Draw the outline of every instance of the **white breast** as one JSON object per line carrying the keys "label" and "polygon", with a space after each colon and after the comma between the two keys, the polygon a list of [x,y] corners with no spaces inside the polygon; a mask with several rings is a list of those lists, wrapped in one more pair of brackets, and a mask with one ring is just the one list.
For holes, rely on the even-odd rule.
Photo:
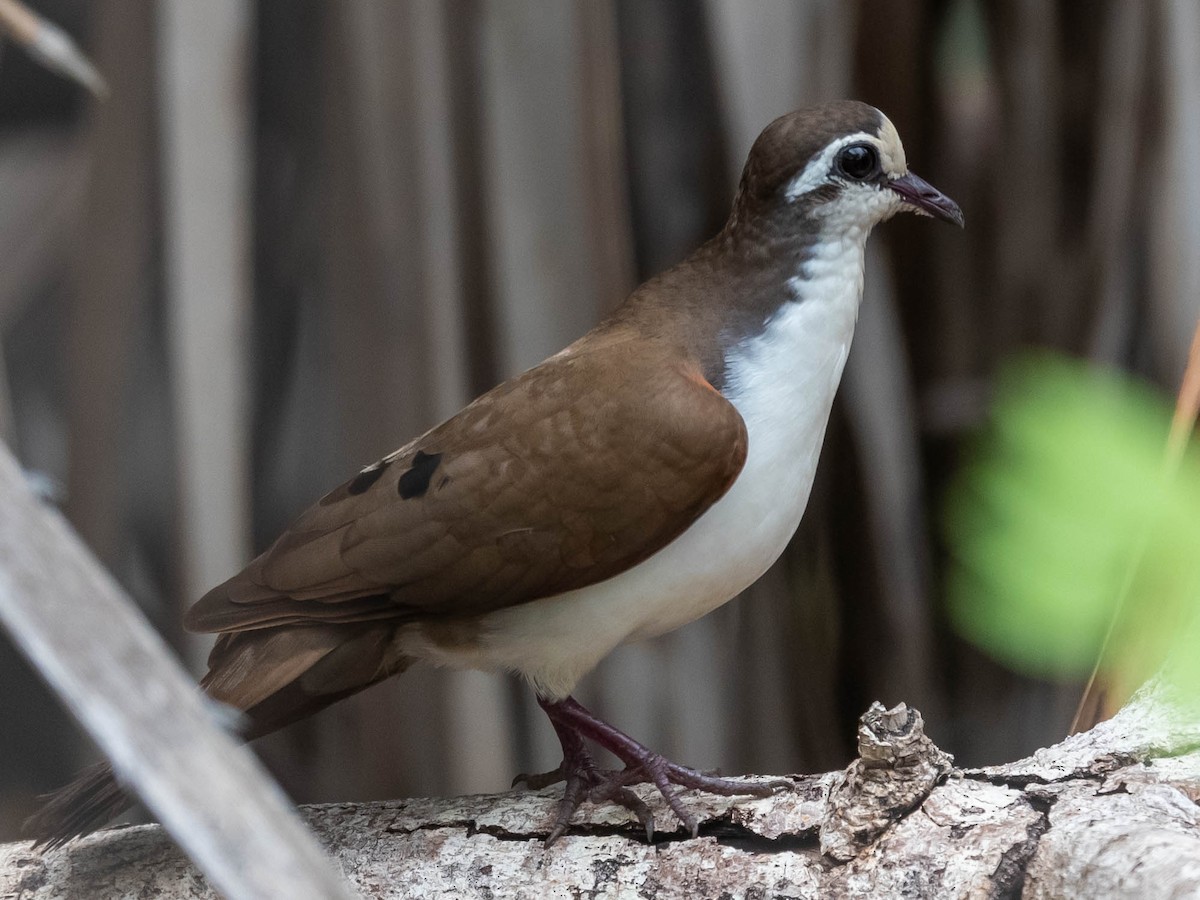
{"label": "white breast", "polygon": [[788,284],[792,299],[729,362],[724,393],[743,416],[749,434],[745,468],[728,492],[676,540],[636,567],[598,584],[491,614],[483,620],[483,635],[476,649],[448,651],[429,645],[414,633],[403,640],[403,651],[450,665],[521,672],[546,697],[569,695],[577,680],[619,644],[672,630],[717,608],[758,579],[782,552],[797,527],[807,503],[834,396],[850,346],[862,291],[864,234],[850,233],[845,241],[830,243]]}

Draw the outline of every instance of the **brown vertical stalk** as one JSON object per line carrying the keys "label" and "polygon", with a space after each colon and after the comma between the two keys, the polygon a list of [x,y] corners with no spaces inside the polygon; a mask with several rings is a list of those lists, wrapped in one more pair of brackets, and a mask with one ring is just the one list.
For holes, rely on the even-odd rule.
{"label": "brown vertical stalk", "polygon": [[86,143],[91,162],[91,174],[76,258],[69,273],[74,287],[68,338],[70,445],[67,514],[82,536],[105,564],[115,564],[124,541],[119,472],[135,321],[144,313],[153,278],[151,266],[155,163],[153,148],[155,115],[154,28],[151,3],[108,3],[96,8],[97,59],[111,79],[114,95],[111,101],[91,108]]}

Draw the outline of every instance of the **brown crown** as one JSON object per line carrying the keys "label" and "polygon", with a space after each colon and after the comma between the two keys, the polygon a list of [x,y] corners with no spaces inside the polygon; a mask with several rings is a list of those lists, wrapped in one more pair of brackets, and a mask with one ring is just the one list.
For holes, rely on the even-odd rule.
{"label": "brown crown", "polygon": [[816,155],[837,138],[858,132],[875,135],[883,124],[883,117],[875,108],[859,101],[836,101],[799,110],[777,118],[764,129],[753,145],[743,172],[739,192],[747,199],[762,201],[772,198]]}

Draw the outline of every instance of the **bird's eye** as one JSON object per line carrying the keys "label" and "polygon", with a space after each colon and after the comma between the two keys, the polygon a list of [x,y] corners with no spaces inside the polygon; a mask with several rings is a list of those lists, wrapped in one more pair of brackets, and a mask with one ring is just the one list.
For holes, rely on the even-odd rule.
{"label": "bird's eye", "polygon": [[867,144],[852,144],[842,149],[837,156],[837,166],[844,175],[856,181],[864,181],[879,173],[880,167],[879,157],[875,148]]}

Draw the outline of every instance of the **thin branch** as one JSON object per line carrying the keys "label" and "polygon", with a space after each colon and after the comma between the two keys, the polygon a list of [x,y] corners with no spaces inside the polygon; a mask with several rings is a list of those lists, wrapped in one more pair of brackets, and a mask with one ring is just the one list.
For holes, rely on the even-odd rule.
{"label": "thin branch", "polygon": [[8,34],[37,60],[49,69],[80,84],[101,100],[109,95],[108,85],[97,69],[78,47],[69,35],[56,25],[43,18],[16,0],[0,0],[0,30]]}
{"label": "thin branch", "polygon": [[348,896],[346,886],[251,753],[217,728],[190,678],[179,668],[156,633],[57,513],[34,498],[13,458],[0,446],[0,623],[106,753],[118,771],[220,891],[231,898],[339,898]]}
{"label": "thin branch", "polygon": [[[1198,321],[1178,395],[1166,446],[1163,470],[1165,479],[1169,481],[1177,473],[1200,413],[1200,321]],[[1107,661],[1112,637],[1123,614],[1127,597],[1144,554],[1144,539],[1131,558],[1125,573],[1099,654],[1091,672],[1067,734],[1075,734],[1092,726],[1105,717],[1106,685],[1100,683],[1099,676]]]}

